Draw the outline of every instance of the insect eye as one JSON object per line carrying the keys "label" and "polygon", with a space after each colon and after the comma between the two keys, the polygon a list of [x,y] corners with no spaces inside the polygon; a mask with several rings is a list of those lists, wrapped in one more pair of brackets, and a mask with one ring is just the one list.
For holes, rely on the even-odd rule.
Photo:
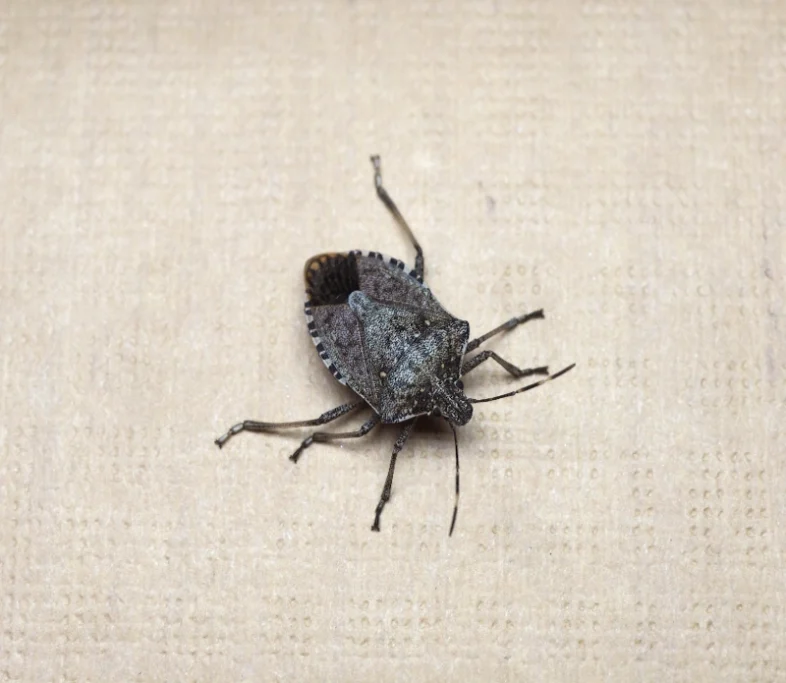
{"label": "insect eye", "polygon": [[459,380],[456,381],[456,386],[461,390],[465,389],[464,388],[464,386],[463,381],[459,379]]}

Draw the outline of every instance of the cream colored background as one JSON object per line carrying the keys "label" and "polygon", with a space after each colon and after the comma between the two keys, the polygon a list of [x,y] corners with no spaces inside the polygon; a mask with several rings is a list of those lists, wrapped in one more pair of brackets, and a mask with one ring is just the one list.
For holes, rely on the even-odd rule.
{"label": "cream colored background", "polygon": [[[784,468],[786,142],[786,5],[778,0],[619,2],[157,2],[9,0],[0,9],[0,222],[2,228],[0,446],[0,680],[19,681],[782,681],[786,679],[786,472]],[[448,540],[453,481],[452,442],[445,431],[420,431],[403,453],[381,535],[369,531],[396,432],[389,429],[354,444],[313,447],[295,467],[286,458],[304,435],[241,435],[220,452],[211,440],[239,418],[288,419],[313,417],[347,397],[314,354],[302,317],[302,263],[318,252],[369,247],[413,262],[412,250],[374,196],[368,155],[381,152],[386,183],[426,248],[428,282],[449,310],[469,320],[477,335],[516,313],[544,306],[548,317],[488,345],[517,364],[578,364],[574,372],[538,392],[482,407],[461,434],[463,488],[456,533]],[[470,394],[485,397],[515,385],[499,368],[486,367],[467,383]]]}

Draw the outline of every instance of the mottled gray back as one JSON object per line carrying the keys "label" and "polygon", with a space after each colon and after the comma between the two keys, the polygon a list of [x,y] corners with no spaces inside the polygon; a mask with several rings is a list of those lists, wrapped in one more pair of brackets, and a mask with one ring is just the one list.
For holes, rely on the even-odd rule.
{"label": "mottled gray back", "polygon": [[461,362],[469,333],[468,323],[458,320],[445,311],[428,289],[413,276],[402,262],[375,253],[354,251],[347,254],[331,254],[315,257],[307,263],[306,269],[309,298],[306,309],[311,334],[320,356],[334,375],[366,400],[380,415],[384,422],[400,422],[414,415],[428,413],[445,403],[444,392],[451,392],[460,375]]}

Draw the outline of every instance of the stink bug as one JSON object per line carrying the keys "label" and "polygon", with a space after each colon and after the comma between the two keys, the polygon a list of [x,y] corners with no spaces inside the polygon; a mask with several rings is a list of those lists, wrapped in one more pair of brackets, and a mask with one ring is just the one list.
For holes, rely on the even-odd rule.
{"label": "stink bug", "polygon": [[[312,443],[364,436],[378,424],[403,424],[394,446],[385,482],[371,529],[378,532],[381,513],[390,496],[396,460],[419,416],[426,415],[445,418],[453,431],[455,450],[455,500],[449,535],[454,531],[459,500],[459,451],[455,425],[465,425],[472,417],[474,404],[497,400],[530,390],[571,370],[575,363],[550,376],[547,367],[521,369],[488,349],[468,359],[467,355],[495,335],[544,316],[542,309],[511,319],[470,342],[468,323],[447,313],[424,283],[424,252],[404,218],[382,185],[379,156],[372,157],[377,195],[407,235],[416,250],[415,267],[411,270],[402,262],[373,251],[322,254],[307,260],[305,267],[307,328],[321,359],[339,382],[351,388],[359,398],[310,420],[276,423],[249,420],[236,424],[214,442],[220,447],[240,431],[267,432],[281,429],[323,425],[363,407],[370,407],[374,414],[355,431],[337,432],[316,431],[306,438],[289,458],[295,462]],[[542,375],[543,379],[491,398],[477,399],[466,397],[461,378],[489,358],[494,360],[515,378]]]}

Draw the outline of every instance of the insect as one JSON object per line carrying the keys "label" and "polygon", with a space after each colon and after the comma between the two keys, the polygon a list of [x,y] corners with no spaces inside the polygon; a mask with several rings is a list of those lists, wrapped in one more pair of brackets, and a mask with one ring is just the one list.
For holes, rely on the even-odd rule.
{"label": "insect", "polygon": [[[307,327],[319,356],[336,379],[354,391],[358,398],[332,409],[311,420],[275,423],[246,420],[233,426],[214,442],[220,447],[240,431],[269,432],[284,429],[321,426],[360,409],[372,408],[372,415],[355,431],[333,432],[315,431],[304,440],[289,458],[294,462],[314,443],[362,437],[380,424],[401,424],[401,429],[394,445],[387,474],[371,528],[379,532],[381,514],[390,497],[397,457],[421,415],[445,418],[452,431],[455,449],[455,499],[449,534],[454,533],[459,499],[459,448],[455,425],[465,425],[473,416],[473,405],[509,397],[535,388],[570,371],[575,363],[551,375],[547,366],[521,369],[488,349],[468,358],[467,355],[489,339],[534,319],[544,319],[543,309],[513,318],[473,340],[469,339],[469,324],[447,312],[424,283],[424,252],[409,226],[383,186],[379,156],[372,156],[376,193],[412,243],[416,253],[414,270],[402,262],[373,251],[350,251],[346,253],[327,253],[312,257],[305,265]],[[515,378],[544,376],[538,381],[500,395],[479,399],[466,396],[461,378],[491,358]]]}

